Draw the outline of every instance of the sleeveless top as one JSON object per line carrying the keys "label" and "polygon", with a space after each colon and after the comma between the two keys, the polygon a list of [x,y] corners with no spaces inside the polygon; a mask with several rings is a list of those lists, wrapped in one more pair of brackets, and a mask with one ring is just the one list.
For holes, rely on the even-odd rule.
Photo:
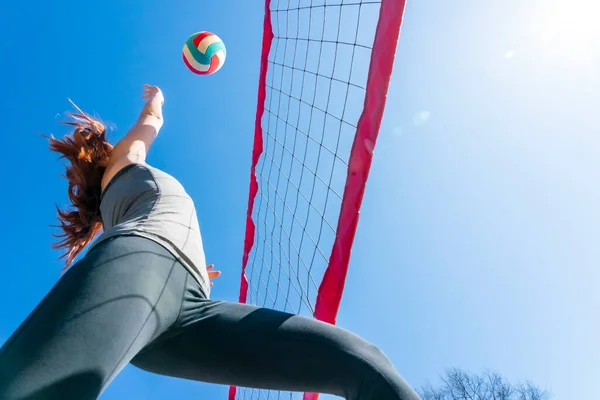
{"label": "sleeveless top", "polygon": [[124,235],[142,236],[158,243],[171,252],[186,268],[198,282],[208,298],[210,290],[210,286],[199,225],[193,201],[179,182],[173,177],[162,171],[144,164],[130,164],[117,172],[107,185],[102,193],[100,208],[104,231],[93,244],[90,249],[109,238]]}

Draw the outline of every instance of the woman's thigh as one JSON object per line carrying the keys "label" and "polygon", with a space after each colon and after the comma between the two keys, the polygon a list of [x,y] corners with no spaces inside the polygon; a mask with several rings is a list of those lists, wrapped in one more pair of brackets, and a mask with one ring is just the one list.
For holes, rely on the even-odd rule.
{"label": "woman's thigh", "polygon": [[311,319],[281,312],[237,303],[221,302],[197,298],[192,302],[186,300],[179,324],[141,352],[132,360],[133,364],[148,371],[170,376],[215,383],[267,389],[327,393],[351,399],[419,399],[416,394],[399,375],[385,355],[374,346],[357,336],[341,328]]}
{"label": "woman's thigh", "polygon": [[118,237],[101,244],[68,270],[0,350],[0,399],[8,400],[96,399],[106,386],[140,349],[167,329],[176,319],[180,309],[181,299],[187,273],[164,248],[146,239],[135,237]]}

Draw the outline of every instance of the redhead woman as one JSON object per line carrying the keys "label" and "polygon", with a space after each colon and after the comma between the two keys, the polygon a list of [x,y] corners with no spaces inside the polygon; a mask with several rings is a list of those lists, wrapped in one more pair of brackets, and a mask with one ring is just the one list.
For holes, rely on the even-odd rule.
{"label": "redhead woman", "polygon": [[[51,290],[0,349],[0,400],[96,400],[120,371],[129,363],[152,373],[192,380],[239,386],[332,394],[354,400],[412,400],[420,398],[401,377],[381,351],[361,338],[341,328],[311,319],[253,306],[210,299],[211,279],[219,276],[206,262],[194,203],[181,184],[172,176],[147,164],[147,153],[163,125],[163,94],[159,88],[146,85],[143,92],[145,103],[136,125],[113,147],[107,140],[104,125],[79,110],[73,116],[73,133],[61,139],[50,138],[50,149],[69,161],[66,174],[72,208],[58,211],[62,234],[56,247],[64,250],[67,270]],[[78,255],[88,246],[87,252],[74,262]]]}

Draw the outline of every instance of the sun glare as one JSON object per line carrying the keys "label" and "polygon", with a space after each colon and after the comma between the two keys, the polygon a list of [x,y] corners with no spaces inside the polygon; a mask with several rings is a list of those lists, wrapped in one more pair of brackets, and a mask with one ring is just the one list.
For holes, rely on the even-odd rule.
{"label": "sun glare", "polygon": [[564,59],[570,62],[584,63],[597,59],[600,52],[600,0],[545,0],[533,11],[531,32],[532,35],[547,57]]}

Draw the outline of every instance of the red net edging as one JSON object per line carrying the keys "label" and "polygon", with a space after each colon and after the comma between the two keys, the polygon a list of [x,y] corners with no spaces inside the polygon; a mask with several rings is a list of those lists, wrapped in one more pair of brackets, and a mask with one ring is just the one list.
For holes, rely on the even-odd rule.
{"label": "red net edging", "polygon": [[381,4],[380,16],[372,52],[366,90],[365,104],[359,122],[349,161],[348,172],[335,239],[328,266],[320,286],[317,298],[315,316],[319,320],[335,324],[350,259],[350,255],[357,226],[364,192],[370,169],[375,146],[384,111],[389,83],[393,68],[396,46],[398,41],[406,0],[384,0]]}
{"label": "red net edging", "polygon": [[[239,301],[300,313],[305,311],[320,320],[334,324],[340,305],[362,201],[385,105],[406,0],[266,0],[257,110]],[[282,392],[253,391],[249,398],[282,398]],[[352,98],[362,100],[362,109],[356,122],[353,118]],[[334,52],[331,68],[325,67],[327,46]],[[362,39],[361,31],[370,25],[374,28],[372,38]],[[316,69],[307,62],[317,45],[318,53]],[[229,399],[243,398],[235,387],[230,387]],[[377,18],[364,17],[372,7],[377,7]],[[340,169],[345,170],[345,179],[334,179]],[[303,400],[316,400],[318,395],[306,393]],[[362,58],[370,61],[361,70],[359,62]],[[319,277],[318,291],[312,295]],[[349,62],[349,72],[342,71]]]}
{"label": "red net edging", "polygon": [[274,35],[272,30],[271,15],[269,7],[271,0],[266,0],[263,40],[262,49],[258,91],[258,101],[255,124],[255,130],[250,179],[250,186],[247,215],[242,265],[241,286],[239,300],[240,303],[247,303],[248,282],[245,273],[249,258],[250,252],[254,244],[255,226],[252,216],[254,208],[254,204],[258,190],[258,183],[256,173],[256,168],[260,157],[263,151],[263,133],[261,125],[262,118],[265,112],[266,90],[267,86],[266,83],[268,64],[268,58]]}

